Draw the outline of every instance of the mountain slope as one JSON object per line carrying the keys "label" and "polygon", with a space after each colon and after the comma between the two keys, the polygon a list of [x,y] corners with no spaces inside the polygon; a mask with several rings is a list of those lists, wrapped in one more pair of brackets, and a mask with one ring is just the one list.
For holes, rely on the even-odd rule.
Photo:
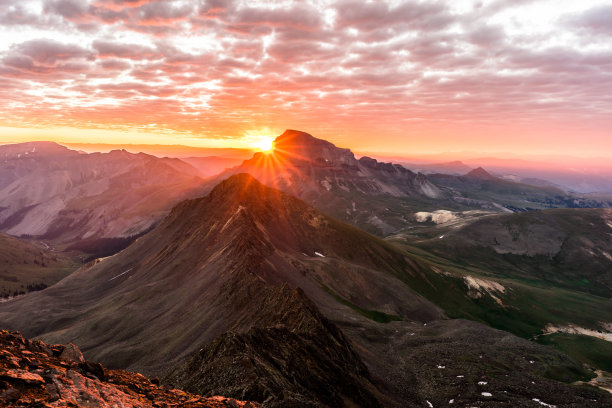
{"label": "mountain slope", "polygon": [[552,209],[514,214],[492,215],[454,229],[442,228],[434,237],[422,240],[407,239],[397,236],[390,239],[410,252],[434,265],[440,273],[462,279],[465,289],[474,302],[456,309],[457,315],[449,311],[454,305],[450,297],[430,298],[446,309],[451,316],[469,318],[486,322],[494,327],[507,330],[523,337],[536,339],[543,343],[553,345],[593,367],[608,371],[612,369],[609,363],[612,359],[612,249],[610,237],[612,233],[612,211],[608,209]]}
{"label": "mountain slope", "polygon": [[195,168],[177,159],[162,159],[143,154],[132,154],[125,151],[114,151],[105,154],[99,153],[86,154],[77,152],[51,142],[33,142],[0,146],[0,230],[15,236],[23,235],[40,237],[62,243],[94,238],[125,237],[144,231],[167,213],[174,204],[181,200],[198,194],[201,181]]}
{"label": "mountain slope", "polygon": [[491,216],[481,219],[454,231],[449,231],[442,240],[436,239],[415,244],[422,248],[426,248],[437,254],[483,267],[495,266],[500,275],[543,280],[548,284],[574,290],[584,291],[608,298],[612,297],[612,242],[610,238],[612,231],[612,209],[553,209],[549,210]]}
{"label": "mountain slope", "polygon": [[42,243],[33,243],[0,233],[0,298],[6,298],[32,291],[41,290],[55,283],[77,268],[77,263],[65,254],[55,251]]}
{"label": "mountain slope", "polygon": [[[351,314],[354,310],[337,302],[337,297],[365,313],[377,312],[376,316],[398,316],[427,321],[441,316],[441,311],[392,276],[410,266],[407,260],[390,245],[322,214],[296,199],[264,186],[248,175],[237,175],[220,184],[207,197],[180,203],[159,226],[117,255],[82,268],[51,288],[2,305],[0,319],[7,327],[19,328],[28,336],[41,336],[54,342],[69,339],[79,344],[88,355],[110,366],[134,369],[149,373],[163,373],[184,357],[213,341],[224,342],[219,336],[251,335],[256,328],[265,329],[254,334],[266,336],[270,327],[285,325],[287,349],[297,352],[306,346],[313,352],[311,368],[320,363],[323,382],[337,385],[329,399],[330,406],[354,398],[376,401],[367,372],[343,337],[300,292],[290,296],[284,284],[300,288],[323,309],[334,315]],[[328,401],[315,389],[305,393],[303,384],[287,395],[278,394],[278,387],[266,386],[244,394],[259,398],[291,398],[298,401],[316,393],[318,400]],[[289,314],[259,313],[263,310],[296,311]],[[308,384],[307,371],[303,371],[300,383]],[[28,316],[28,325],[23,324],[25,312]],[[312,387],[322,384],[309,380]]]}
{"label": "mountain slope", "polygon": [[[180,203],[161,224],[117,255],[88,265],[50,288],[0,305],[0,324],[52,341],[75,341],[90,359],[98,359],[112,368],[128,368],[166,377],[166,381],[205,395],[217,394],[266,402],[267,406],[424,406],[436,397],[440,384],[447,390],[440,395],[457,397],[456,376],[447,376],[433,363],[442,356],[459,362],[474,358],[465,345],[489,337],[500,341],[480,347],[487,360],[471,369],[469,381],[476,388],[477,378],[487,378],[502,385],[515,386],[507,400],[517,405],[530,403],[523,390],[528,386],[539,392],[564,403],[603,406],[591,400],[609,402],[605,395],[589,389],[571,388],[555,380],[573,381],[590,375],[576,363],[558,352],[472,322],[444,320],[440,309],[417,294],[412,288],[432,297],[455,298],[457,308],[472,304],[459,280],[445,276],[383,241],[322,214],[301,201],[261,184],[245,173],[220,183],[207,197]],[[429,326],[445,334],[443,347],[421,347],[420,358],[431,362],[431,366],[416,366],[413,346],[433,341]],[[473,392],[462,397],[466,403],[485,404],[488,397]],[[531,385],[506,378],[513,370],[522,370]],[[528,350],[539,359],[536,366],[526,361],[514,362]],[[494,344],[506,351],[500,357]],[[461,362],[457,369],[467,369]]]}

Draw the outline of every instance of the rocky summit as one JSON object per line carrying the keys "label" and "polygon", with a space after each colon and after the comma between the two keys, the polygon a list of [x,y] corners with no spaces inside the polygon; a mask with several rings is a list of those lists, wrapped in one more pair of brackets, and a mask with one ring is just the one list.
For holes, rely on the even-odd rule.
{"label": "rocky summit", "polygon": [[0,335],[0,406],[5,407],[94,407],[98,408],[111,407],[135,407],[139,408],[152,407],[227,408],[255,408],[260,406],[256,403],[240,401],[217,396],[206,398],[160,385],[157,379],[150,380],[140,374],[121,370],[108,370],[98,363],[86,361],[78,348],[74,344],[62,345],[50,345],[38,340],[33,341],[23,338],[20,333],[1,330]]}

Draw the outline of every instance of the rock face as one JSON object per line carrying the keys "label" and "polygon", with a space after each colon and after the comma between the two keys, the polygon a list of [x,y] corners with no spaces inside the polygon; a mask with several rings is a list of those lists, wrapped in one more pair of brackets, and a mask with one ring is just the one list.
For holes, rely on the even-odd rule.
{"label": "rock face", "polygon": [[161,218],[180,200],[197,195],[201,181],[198,170],[177,159],[159,158],[144,154],[132,154],[122,150],[116,150],[109,153],[82,154],[51,142],[33,142],[0,146],[0,230],[15,236],[25,235],[41,237],[63,243],[91,238],[122,237],[134,235],[145,230]]}
{"label": "rock face", "polygon": [[207,344],[166,377],[165,381],[188,391],[204,395],[212,395],[221,393],[242,399],[265,401],[268,407],[294,406],[307,407],[325,406],[336,407],[355,405],[373,407],[381,406],[377,398],[378,393],[366,368],[338,328],[320,314],[316,307],[305,295],[301,289],[291,290],[285,286],[278,288],[266,288],[260,282],[252,281],[248,290],[236,288],[234,297],[237,304],[247,303],[245,296],[255,296],[259,299],[259,306],[249,318],[253,326],[247,331],[229,331]]}
{"label": "rock face", "polygon": [[48,345],[40,341],[33,341],[23,338],[19,333],[2,330],[0,334],[0,404],[4,407],[108,407],[161,407],[226,408],[256,408],[258,404],[220,397],[206,398],[155,384],[140,374],[117,370],[106,370],[99,364],[86,361],[73,361],[83,359],[82,355],[76,346]]}

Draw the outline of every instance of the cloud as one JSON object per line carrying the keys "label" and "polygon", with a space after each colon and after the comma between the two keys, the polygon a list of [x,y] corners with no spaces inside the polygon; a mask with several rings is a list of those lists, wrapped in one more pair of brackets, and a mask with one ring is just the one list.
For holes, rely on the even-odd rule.
{"label": "cloud", "polygon": [[158,59],[162,57],[161,53],[153,48],[135,44],[128,44],[99,40],[95,40],[92,45],[93,49],[97,51],[98,57],[105,58],[123,58],[139,60]]}
{"label": "cloud", "polygon": [[566,16],[564,20],[568,26],[588,31],[597,35],[612,36],[612,5],[604,5],[590,9],[576,16]]}
{"label": "cloud", "polygon": [[18,55],[30,58],[33,62],[46,65],[52,65],[59,61],[74,59],[84,59],[93,60],[95,56],[88,50],[78,45],[61,43],[53,40],[41,39],[24,42],[13,46],[11,50],[14,55]]}
{"label": "cloud", "polygon": [[499,0],[459,9],[454,2],[405,0],[396,2],[343,0],[273,2],[245,1],[44,0],[43,13],[16,1],[0,0],[0,23],[10,34],[8,43],[0,46],[0,80],[2,96],[10,95],[11,102],[0,102],[0,115],[15,121],[72,125],[143,127],[153,122],[160,132],[174,131],[196,135],[236,134],[238,127],[275,121],[296,127],[301,124],[320,123],[339,128],[382,129],[384,123],[441,123],[450,128],[468,123],[492,123],[532,121],[558,122],[574,117],[597,116],[601,122],[612,116],[609,96],[604,86],[612,72],[612,55],[608,49],[611,7],[603,6],[551,21],[550,26],[530,27],[529,14],[543,4],[529,0],[518,1]]}

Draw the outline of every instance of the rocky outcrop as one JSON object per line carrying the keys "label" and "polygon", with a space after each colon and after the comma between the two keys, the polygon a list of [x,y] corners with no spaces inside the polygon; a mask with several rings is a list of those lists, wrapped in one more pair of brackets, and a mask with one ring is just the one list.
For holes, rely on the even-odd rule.
{"label": "rocky outcrop", "polygon": [[222,394],[236,398],[265,402],[266,407],[342,407],[358,406],[377,407],[381,405],[377,397],[378,391],[373,384],[369,372],[340,330],[322,315],[301,289],[291,290],[287,286],[267,287],[252,277],[245,276],[235,282],[231,291],[235,308],[248,304],[252,314],[248,314],[229,331],[219,336],[212,342],[205,345],[165,378],[165,382],[176,385],[185,390],[203,395]]}
{"label": "rocky outcrop", "polygon": [[257,408],[258,404],[218,396],[207,398],[159,385],[159,380],[150,380],[140,374],[119,370],[106,370],[98,363],[85,361],[79,349],[73,345],[48,345],[38,340],[34,341],[23,338],[19,333],[2,330],[0,334],[0,405],[4,407],[94,407],[99,408],[110,407],[164,407],[219,408]]}

